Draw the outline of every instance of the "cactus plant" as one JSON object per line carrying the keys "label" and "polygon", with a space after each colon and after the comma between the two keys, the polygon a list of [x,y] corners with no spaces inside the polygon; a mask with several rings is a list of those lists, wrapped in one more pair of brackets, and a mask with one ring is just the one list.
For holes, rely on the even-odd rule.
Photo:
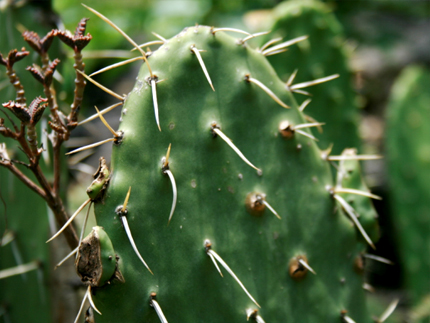
{"label": "cactus plant", "polygon": [[[418,66],[410,66],[405,69],[398,78],[393,86],[387,112],[387,129],[386,142],[388,161],[388,170],[390,182],[390,204],[398,238],[398,244],[404,272],[405,282],[415,305],[429,295],[430,281],[426,273],[430,269],[428,224],[430,211],[428,184],[430,180],[430,146],[429,142],[430,134],[428,126],[430,119],[430,97],[428,90],[430,83],[430,75],[429,70]],[[427,310],[427,319],[418,322],[428,322],[429,314]]]}
{"label": "cactus plant", "polygon": [[[344,322],[371,322],[366,308],[362,276],[354,270],[357,259],[361,259],[367,244],[373,247],[377,237],[375,214],[368,199],[374,197],[361,182],[357,160],[365,158],[348,149],[340,157],[318,147],[308,128],[321,125],[307,120],[292,96],[291,89],[281,81],[261,50],[253,50],[246,41],[256,36],[239,30],[195,25],[164,41],[158,50],[145,52],[134,60],[144,61],[133,90],[125,96],[111,92],[123,105],[119,130],[110,129],[114,136],[102,142],[113,142],[110,170],[102,158],[93,182],[87,191],[89,198],[83,205],[94,204],[97,224],[86,238],[79,239],[70,223],[78,212],[69,218],[51,201],[62,205],[57,195],[47,199],[68,239],[69,245],[77,255],[75,263],[78,275],[87,287],[80,314],[87,298],[91,305],[85,313],[87,322],[164,322],[168,320],[182,322],[263,321]],[[84,78],[97,83],[83,72],[81,51],[92,37],[84,36],[86,20],[82,20],[74,36],[59,31],[54,34],[75,50],[77,88],[70,115],[59,118],[48,97],[53,119],[52,132],[62,140],[66,140],[77,123],[77,111],[81,105]],[[10,103],[4,105],[24,123],[22,113],[32,111],[38,114],[37,106],[30,109]],[[53,61],[43,75],[31,69],[34,76],[45,83],[47,73],[57,65]],[[330,163],[340,162],[337,182],[333,178]],[[12,131],[2,123],[2,134],[9,135]],[[32,145],[30,156],[39,154],[37,145]],[[3,152],[1,164],[7,167],[9,160]],[[50,187],[43,187],[44,196],[51,196]],[[96,114],[108,126],[100,111]],[[30,170],[36,165],[30,157]],[[58,188],[58,180],[54,179],[54,188]],[[89,148],[83,147],[68,154]],[[240,33],[232,37],[229,32]]]}
{"label": "cactus plant", "polygon": [[[99,322],[179,321],[184,322],[253,321],[350,322],[371,322],[366,309],[362,277],[353,270],[355,259],[366,247],[366,242],[355,234],[363,235],[361,219],[350,221],[348,215],[351,211],[331,175],[330,162],[341,159],[355,160],[361,157],[349,154],[337,157],[319,149],[309,132],[307,123],[291,94],[262,53],[249,47],[246,42],[247,34],[234,37],[227,34],[228,29],[195,25],[185,29],[151,53],[142,53],[143,64],[134,87],[126,97],[114,95],[124,102],[119,130],[113,131],[113,146],[109,182],[101,200],[93,202],[98,226],[85,241],[101,241],[97,251],[80,246],[78,266],[103,277],[106,269],[112,276],[108,280],[85,281],[89,287],[86,297],[90,299],[93,309],[87,311],[87,319]],[[81,262],[94,257],[100,260],[97,266]],[[366,227],[374,227],[375,217],[366,218]],[[354,190],[362,189],[362,183],[351,180]],[[104,242],[94,237],[96,231],[103,232]],[[367,196],[360,196],[360,203],[367,207]],[[107,238],[110,250],[102,250]],[[358,194],[351,189],[347,194]]]}
{"label": "cactus plant", "polygon": [[[306,107],[305,114],[316,120],[329,124],[332,127],[325,127],[323,131],[315,132],[322,148],[333,144],[333,153],[338,154],[346,147],[355,147],[360,148],[360,142],[358,134],[358,127],[359,113],[356,95],[352,88],[352,75],[348,66],[348,51],[346,46],[342,27],[328,6],[320,1],[308,0],[304,1],[286,1],[280,4],[271,11],[267,18],[270,22],[268,29],[272,31],[270,38],[266,37],[261,44],[275,37],[294,39],[303,36],[309,37],[290,47],[287,53],[273,55],[274,51],[265,51],[268,59],[282,79],[289,82],[292,90],[297,93],[295,97],[300,103],[308,99],[302,94],[308,92],[312,94],[309,98],[313,101]],[[327,77],[339,75],[339,77],[323,84],[315,85],[308,89],[313,84],[307,84],[308,81],[317,80],[323,81]]]}

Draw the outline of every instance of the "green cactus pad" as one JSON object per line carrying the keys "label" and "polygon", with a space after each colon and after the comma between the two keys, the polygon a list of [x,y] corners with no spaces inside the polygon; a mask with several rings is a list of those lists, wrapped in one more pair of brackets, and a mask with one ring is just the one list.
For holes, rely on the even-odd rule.
{"label": "green cactus pad", "polygon": [[359,112],[355,93],[352,88],[352,75],[347,65],[348,57],[342,27],[328,6],[320,1],[308,0],[301,0],[297,1],[285,1],[273,9],[269,17],[272,23],[268,29],[273,31],[263,39],[262,44],[271,39],[282,37],[284,41],[307,35],[307,39],[289,47],[287,52],[274,55],[268,57],[269,62],[273,65],[281,79],[286,83],[292,73],[297,69],[297,74],[294,80],[293,84],[310,81],[339,73],[339,78],[327,82],[302,89],[312,94],[310,98],[301,94],[293,94],[299,103],[309,98],[313,100],[306,108],[304,113],[319,122],[324,122],[328,125],[321,134],[315,129],[314,133],[320,141],[320,148],[326,148],[333,143],[333,154],[340,154],[345,147],[359,147],[358,126]]}
{"label": "green cactus pad", "polygon": [[[313,140],[296,131],[291,138],[285,138],[278,127],[284,120],[295,126],[306,122],[296,103],[264,56],[231,36],[204,26],[194,26],[170,39],[147,58],[153,73],[152,79],[145,63],[141,68],[134,87],[127,97],[122,113],[120,128],[124,135],[121,143],[113,146],[110,182],[103,199],[95,204],[96,223],[105,229],[121,262],[125,283],[116,283],[92,289],[94,302],[103,315],[94,314],[96,322],[159,322],[153,295],[169,322],[246,322],[247,310],[255,321],[257,314],[252,310],[259,309],[225,267],[220,259],[224,261],[260,306],[258,315],[267,322],[341,322],[341,316],[346,315],[358,322],[371,322],[365,304],[362,277],[353,271],[354,258],[365,248],[365,244],[357,241],[355,229],[338,208],[327,187],[334,187],[330,167]],[[153,273],[147,270],[131,245],[123,226],[122,215],[126,217],[138,251]],[[156,81],[161,133],[155,121],[151,79]],[[177,205],[171,220],[168,224],[175,189],[168,171],[174,176],[177,189]],[[264,210],[251,213],[248,195],[253,192],[260,196],[254,204]],[[308,273],[299,281],[289,274],[308,270],[301,260],[317,274]],[[222,137],[227,136],[250,163],[245,162]],[[125,212],[117,210],[124,202],[130,186],[132,191]],[[206,76],[193,49],[198,50],[208,72]],[[164,158],[171,143],[169,161]],[[224,277],[217,272],[216,261]],[[208,84],[209,77],[215,90]]]}
{"label": "green cactus pad", "polygon": [[428,69],[416,66],[412,66],[405,69],[394,83],[387,111],[387,135],[386,139],[388,166],[390,185],[390,203],[399,242],[399,249],[405,276],[405,282],[415,303],[416,303],[430,292],[430,279],[428,275],[430,268],[430,237],[429,232],[430,210],[430,192],[429,188],[430,178],[430,95],[428,90],[430,86],[430,73]]}

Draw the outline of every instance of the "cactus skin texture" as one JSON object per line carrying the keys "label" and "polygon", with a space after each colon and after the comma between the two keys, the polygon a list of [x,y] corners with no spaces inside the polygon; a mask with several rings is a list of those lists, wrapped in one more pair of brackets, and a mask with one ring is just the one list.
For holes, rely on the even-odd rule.
{"label": "cactus skin texture", "polygon": [[308,98],[313,99],[303,112],[319,122],[323,122],[332,126],[324,127],[323,132],[319,133],[316,128],[312,131],[319,140],[321,149],[333,144],[333,154],[340,154],[345,147],[355,147],[360,148],[360,140],[358,134],[359,111],[357,105],[357,99],[352,87],[352,75],[348,67],[348,54],[345,46],[342,27],[327,5],[319,1],[299,0],[301,1],[286,1],[274,8],[269,16],[273,24],[267,29],[272,31],[260,44],[277,37],[289,39],[307,35],[308,39],[289,47],[287,52],[274,55],[268,57],[269,62],[273,65],[281,79],[287,81],[291,74],[297,69],[297,74],[292,84],[306,82],[339,73],[339,78],[304,89],[313,95],[309,98],[301,94],[294,95],[299,103]]}
{"label": "cactus skin texture", "polygon": [[[430,292],[430,279],[428,275],[430,268],[430,260],[429,256],[430,238],[429,231],[430,209],[429,201],[430,197],[429,185],[430,181],[430,128],[430,95],[428,91],[430,84],[430,70],[417,66],[412,66],[406,68],[400,75],[393,86],[387,112],[387,133],[386,142],[391,195],[390,204],[399,241],[398,245],[403,267],[406,285],[410,292],[415,304]],[[418,322],[430,322],[427,320]]]}
{"label": "cactus skin texture", "polygon": [[[124,282],[115,280],[92,287],[92,299],[103,315],[94,314],[95,322],[160,322],[150,295],[156,292],[156,299],[168,322],[246,322],[247,310],[259,309],[221,265],[224,277],[220,277],[212,261],[205,240],[210,239],[212,249],[224,260],[261,307],[249,320],[272,322],[349,322],[372,322],[366,308],[362,277],[354,271],[354,260],[367,246],[356,235],[356,230],[327,188],[334,185],[329,162],[321,157],[321,152],[315,142],[298,132],[290,139],[284,138],[279,131],[280,122],[287,120],[295,126],[306,122],[292,96],[264,56],[245,44],[238,44],[238,39],[220,31],[213,34],[210,27],[197,26],[188,28],[168,41],[148,57],[153,74],[161,81],[156,84],[161,132],[155,123],[152,91],[148,81],[150,74],[146,63],[142,66],[133,89],[126,98],[119,128],[123,133],[122,142],[113,146],[110,181],[102,200],[94,203],[97,225],[103,227],[112,242]],[[172,205],[172,186],[163,161],[170,143],[171,147],[168,167],[177,182],[178,202],[169,226],[168,220]],[[247,165],[214,130],[215,124],[262,173]],[[125,214],[137,248],[153,274],[147,270],[131,246],[120,217]],[[259,193],[258,201],[266,206],[252,215],[247,211],[246,200],[251,192]],[[192,48],[199,50],[216,91],[212,90]],[[284,108],[250,79],[259,81],[271,90],[289,109]],[[317,274],[312,274],[299,263],[300,259],[307,262]],[[268,202],[281,218],[277,218],[264,203]],[[131,191],[127,207],[123,205],[130,187]]]}

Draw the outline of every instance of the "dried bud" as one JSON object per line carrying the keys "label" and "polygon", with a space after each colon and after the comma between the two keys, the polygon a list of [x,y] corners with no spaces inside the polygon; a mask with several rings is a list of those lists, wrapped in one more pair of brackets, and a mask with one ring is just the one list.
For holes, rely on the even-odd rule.
{"label": "dried bud", "polygon": [[31,119],[31,115],[26,107],[18,103],[13,101],[9,101],[8,103],[3,103],[3,106],[11,111],[19,120],[25,124],[29,123]]}
{"label": "dried bud", "polygon": [[38,97],[33,100],[29,106],[28,111],[31,117],[31,121],[30,122],[34,125],[39,121],[43,114],[43,113],[47,106],[47,104],[40,105],[40,103],[45,102],[48,100],[41,97]]}
{"label": "dried bud", "polygon": [[92,38],[92,37],[88,32],[87,36],[82,36],[78,38],[75,39],[75,42],[77,50],[80,51],[85,47],[86,47],[91,40]]}
{"label": "dried bud", "polygon": [[82,18],[78,24],[77,28],[76,28],[74,36],[76,37],[80,37],[83,36],[86,30],[86,25],[89,18]]}
{"label": "dried bud", "polygon": [[55,30],[55,36],[56,36],[63,42],[74,50],[75,48],[75,43],[73,37],[70,33],[70,32],[65,31]]}
{"label": "dried bud", "polygon": [[92,37],[89,33],[85,36],[83,35],[86,29],[86,23],[89,18],[83,18],[79,23],[73,36],[69,31],[65,31],[55,30],[54,32],[57,37],[67,45],[75,51],[79,52],[91,41]]}
{"label": "dried bud", "polygon": [[32,74],[34,78],[42,84],[45,84],[45,77],[43,75],[36,66],[36,65],[33,64],[33,67],[27,67],[27,70]]}
{"label": "dried bud", "polygon": [[45,72],[45,78],[44,83],[46,86],[50,86],[52,82],[53,78],[53,75],[57,66],[60,61],[58,58],[51,62]]}
{"label": "dried bud", "polygon": [[109,237],[102,227],[96,226],[87,237],[83,239],[79,247],[78,254],[75,263],[77,272],[83,283],[92,287],[102,286],[114,277],[117,270],[117,258],[111,241]]}
{"label": "dried bud", "polygon": [[24,39],[30,46],[31,47],[40,54],[41,52],[40,39],[39,35],[35,32],[31,31],[25,31],[22,35]]}
{"label": "dried bud", "polygon": [[11,69],[13,67],[14,63],[22,59],[28,55],[30,53],[27,51],[25,51],[25,48],[22,48],[20,52],[16,49],[12,50],[8,53],[8,57],[5,59],[0,53],[0,64],[4,65],[9,69]]}
{"label": "dried bud", "polygon": [[41,39],[37,33],[32,31],[26,31],[22,34],[25,41],[36,51],[40,54],[42,54],[46,53],[51,45],[55,35],[54,30],[53,30],[46,34],[46,36]]}

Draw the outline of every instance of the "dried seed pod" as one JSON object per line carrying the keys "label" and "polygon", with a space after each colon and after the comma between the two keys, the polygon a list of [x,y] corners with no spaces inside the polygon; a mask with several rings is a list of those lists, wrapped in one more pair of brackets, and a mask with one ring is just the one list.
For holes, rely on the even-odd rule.
{"label": "dried seed pod", "polygon": [[102,286],[113,278],[117,270],[117,260],[113,246],[111,241],[107,234],[102,227],[96,225],[87,237],[83,239],[78,251],[78,254],[75,263],[77,272],[83,283],[92,287]]}

